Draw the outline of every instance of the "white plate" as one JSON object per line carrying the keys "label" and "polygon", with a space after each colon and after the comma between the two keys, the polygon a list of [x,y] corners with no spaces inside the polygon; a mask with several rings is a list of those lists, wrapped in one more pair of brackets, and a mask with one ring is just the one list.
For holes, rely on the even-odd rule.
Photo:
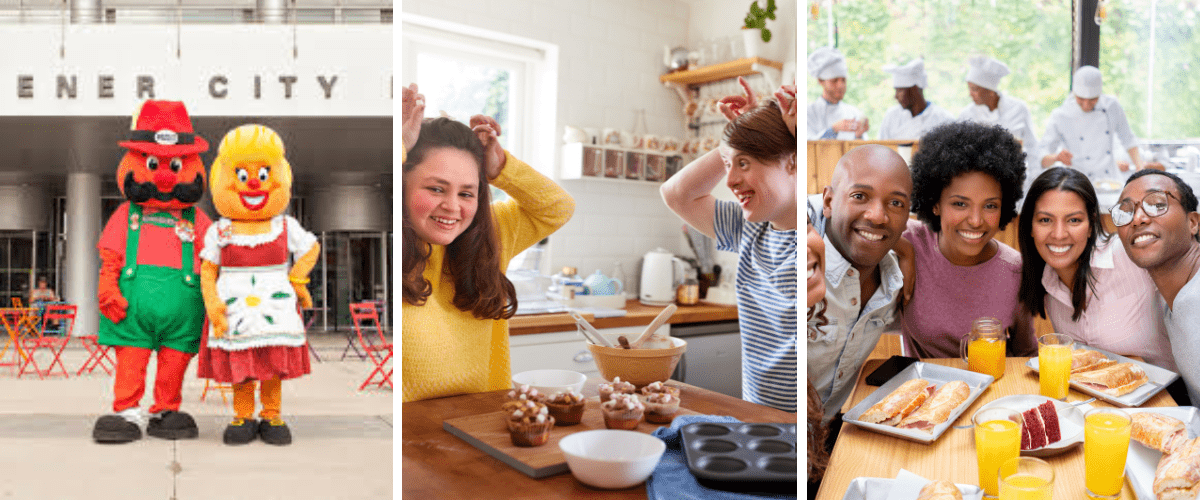
{"label": "white plate", "polygon": [[[1102,353],[1109,358],[1121,362],[1133,363],[1144,370],[1148,378],[1148,382],[1128,393],[1119,397],[1115,397],[1100,391],[1088,387],[1073,380],[1070,381],[1070,387],[1076,390],[1121,407],[1136,407],[1141,405],[1173,382],[1180,376],[1176,373],[1144,362],[1135,360],[1094,347],[1076,343],[1073,348],[1078,349],[1084,348]],[[1026,366],[1038,373],[1038,358],[1034,357],[1027,361]]]}
{"label": "white plate", "polygon": [[[994,380],[992,376],[940,365],[918,362],[914,362],[865,398],[844,415],[843,421],[877,432],[908,440],[929,444],[935,441],[948,429]],[[970,391],[968,398],[953,411],[947,421],[934,427],[932,434],[916,429],[903,429],[881,424],[864,422],[858,419],[863,413],[876,403],[883,399],[902,384],[912,379],[924,379],[939,387],[948,382],[958,380],[968,384]]]}
{"label": "white plate", "polygon": [[[1145,446],[1131,439],[1128,451],[1125,469],[1125,474],[1138,500],[1157,500],[1152,489],[1155,471],[1162,455],[1159,451]],[[1129,413],[1137,413],[1142,412],[1157,413],[1181,420],[1185,423],[1189,439],[1200,435],[1200,410],[1194,407],[1155,407],[1151,408],[1130,408],[1123,410]]]}
{"label": "white plate", "polygon": [[1068,403],[1039,395],[1015,395],[999,398],[980,407],[978,411],[990,408],[1005,408],[1021,412],[1040,405],[1047,401],[1053,401],[1058,414],[1061,439],[1057,442],[1043,447],[1030,450],[1022,450],[1020,455],[1039,457],[1047,457],[1062,453],[1082,443],[1084,438],[1084,419],[1083,412],[1078,408]]}
{"label": "white plate", "polygon": [[[892,479],[882,478],[858,477],[851,482],[842,500],[885,500],[896,480]],[[955,484],[963,495],[963,500],[981,500],[983,496],[983,490],[977,486],[960,484]]]}

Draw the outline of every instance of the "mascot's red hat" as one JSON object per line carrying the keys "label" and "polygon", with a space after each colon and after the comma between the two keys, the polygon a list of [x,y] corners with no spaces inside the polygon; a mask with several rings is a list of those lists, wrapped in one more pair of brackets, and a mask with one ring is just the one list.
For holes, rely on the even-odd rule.
{"label": "mascot's red hat", "polygon": [[206,140],[194,133],[191,121],[184,104],[178,101],[146,100],[139,111],[134,128],[130,132],[129,141],[118,142],[121,147],[160,157],[173,157],[190,155],[207,151],[209,146]]}

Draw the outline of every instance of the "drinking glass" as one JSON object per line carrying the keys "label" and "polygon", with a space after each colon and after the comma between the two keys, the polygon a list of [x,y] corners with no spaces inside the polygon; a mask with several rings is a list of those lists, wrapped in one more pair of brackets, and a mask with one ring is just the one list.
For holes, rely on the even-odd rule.
{"label": "drinking glass", "polygon": [[1123,486],[1125,465],[1131,430],[1131,419],[1128,413],[1116,408],[1095,408],[1085,413],[1085,441],[1084,446],[1086,479],[1085,484],[1089,497],[1101,499],[1115,499],[1119,497]]}
{"label": "drinking glass", "polygon": [[1065,401],[1068,393],[1071,365],[1073,340],[1065,334],[1049,334],[1039,337],[1038,365],[1039,369],[1040,394],[1047,397]]}
{"label": "drinking glass", "polygon": [[1050,464],[1037,458],[1029,457],[1019,457],[1005,461],[1000,465],[998,475],[1000,500],[1052,500],[1052,494],[1055,474]]}
{"label": "drinking glass", "polygon": [[994,318],[984,317],[974,320],[972,331],[960,340],[960,355],[967,362],[968,370],[993,376],[996,381],[1003,377],[1005,370],[1006,335],[999,321]]}
{"label": "drinking glass", "polygon": [[998,472],[1001,464],[1019,456],[1020,450],[1022,419],[1020,413],[1014,410],[1005,408],[991,408],[978,411],[971,417],[975,432],[975,439],[980,487],[984,490],[986,498],[998,498]]}

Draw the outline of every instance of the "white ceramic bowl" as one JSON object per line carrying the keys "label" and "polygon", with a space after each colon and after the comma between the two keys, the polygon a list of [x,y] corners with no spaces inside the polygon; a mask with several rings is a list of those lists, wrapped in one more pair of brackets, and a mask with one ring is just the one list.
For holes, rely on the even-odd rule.
{"label": "white ceramic bowl", "polygon": [[565,457],[571,472],[580,481],[590,486],[603,489],[620,489],[633,487],[645,481],[653,472],[665,450],[665,443],[658,438],[641,432],[621,430],[590,430],[571,434],[559,440],[559,446]]}
{"label": "white ceramic bowl", "polygon": [[547,396],[551,396],[558,392],[572,391],[580,393],[586,379],[584,374],[569,370],[541,369],[517,373],[513,377],[514,388],[526,385],[536,389],[541,393]]}

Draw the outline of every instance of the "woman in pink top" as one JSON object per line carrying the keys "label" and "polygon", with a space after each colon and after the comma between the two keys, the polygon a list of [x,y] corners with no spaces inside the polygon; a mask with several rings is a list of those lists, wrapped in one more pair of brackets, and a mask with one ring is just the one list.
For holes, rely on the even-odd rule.
{"label": "woman in pink top", "polygon": [[1130,261],[1121,242],[1103,229],[1096,193],[1086,175],[1074,169],[1058,167],[1045,171],[1032,184],[1021,213],[1018,227],[1023,266],[1021,293],[1022,303],[1035,315],[1050,319],[1056,332],[1066,334],[1078,342],[1122,355],[1140,356],[1150,364],[1177,371],[1163,321],[1163,305],[1149,274]]}
{"label": "woman in pink top", "polygon": [[1021,276],[1021,254],[993,237],[1016,217],[1016,204],[1021,195],[1025,168],[1021,145],[1004,128],[972,122],[954,122],[934,128],[920,139],[920,147],[912,162],[913,190],[913,211],[920,220],[910,220],[903,237],[911,243],[916,275],[912,298],[904,306],[901,322],[906,355],[924,358],[958,357],[960,340],[971,331],[972,321],[981,317],[997,318],[1009,335],[1007,346],[1010,355],[1033,355],[1037,348],[1030,315],[1021,307],[1017,297]]}

